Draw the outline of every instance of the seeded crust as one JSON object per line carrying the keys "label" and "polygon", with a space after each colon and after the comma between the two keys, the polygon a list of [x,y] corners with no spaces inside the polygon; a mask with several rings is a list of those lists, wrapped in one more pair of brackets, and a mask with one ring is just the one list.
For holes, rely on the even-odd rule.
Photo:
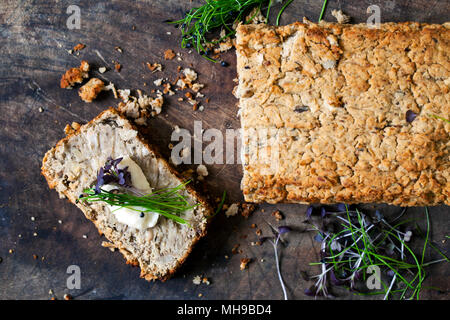
{"label": "seeded crust", "polygon": [[142,169],[152,187],[156,189],[176,186],[185,181],[139,134],[134,126],[115,109],[112,108],[103,112],[89,123],[80,127],[77,131],[68,135],[45,155],[41,170],[48,183],[49,187],[56,190],[62,198],[66,197],[74,204],[83,211],[86,217],[94,223],[100,233],[109,240],[103,246],[121,251],[127,263],[141,268],[141,277],[147,280],[167,280],[186,259],[196,242],[205,235],[208,222],[213,211],[207,200],[187,184],[184,194],[192,204],[199,203],[198,207],[186,213],[185,218],[190,221],[192,228],[176,223],[172,220],[161,217],[154,228],[142,231],[127,226],[116,221],[115,217],[103,203],[89,203],[77,202],[77,199],[84,189],[95,184],[97,171],[105,162],[108,156],[116,157],[127,153]]}
{"label": "seeded crust", "polygon": [[[430,117],[430,113],[450,119],[450,23],[435,25],[415,23],[385,23],[375,30],[364,25],[316,24],[306,21],[279,27],[263,25],[240,25],[237,29],[237,66],[239,81],[234,93],[239,99],[242,133],[243,178],[241,186],[246,202],[337,203],[385,203],[403,206],[414,206],[450,204],[448,198],[450,189],[449,136],[450,124]],[[406,120],[408,109],[418,115],[411,123]]]}

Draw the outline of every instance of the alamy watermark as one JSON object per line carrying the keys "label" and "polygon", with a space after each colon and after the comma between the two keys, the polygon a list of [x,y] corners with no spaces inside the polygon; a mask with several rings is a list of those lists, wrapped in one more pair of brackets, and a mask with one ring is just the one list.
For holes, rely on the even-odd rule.
{"label": "alamy watermark", "polygon": [[79,266],[75,265],[71,265],[67,267],[66,273],[71,275],[66,279],[66,287],[71,290],[74,289],[81,289],[81,270]]}
{"label": "alamy watermark", "polygon": [[67,8],[66,13],[70,15],[67,19],[66,21],[66,25],[69,30],[80,29],[81,27],[81,11],[79,6],[75,5],[69,5]]}

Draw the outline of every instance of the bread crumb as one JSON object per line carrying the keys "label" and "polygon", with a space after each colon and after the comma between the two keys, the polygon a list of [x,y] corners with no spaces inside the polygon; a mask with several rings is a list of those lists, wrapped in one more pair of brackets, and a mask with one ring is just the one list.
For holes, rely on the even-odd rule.
{"label": "bread crumb", "polygon": [[114,67],[116,72],[120,72],[122,67],[120,63],[116,62]]}
{"label": "bread crumb", "polygon": [[249,258],[241,258],[240,263],[240,270],[245,270],[248,266],[248,265],[251,261],[251,259]]}
{"label": "bread crumb", "polygon": [[247,218],[255,211],[256,207],[256,205],[248,203],[242,203],[241,208],[242,208],[241,215],[246,218]]}
{"label": "bread crumb", "polygon": [[164,59],[167,60],[171,60],[176,56],[175,52],[171,49],[167,49],[164,53]]}
{"label": "bread crumb", "polygon": [[72,300],[73,299],[71,295],[67,294],[64,295],[64,300]]}
{"label": "bread crumb", "polygon": [[279,221],[283,219],[284,217],[280,211],[279,210],[275,210],[277,211],[272,212],[272,216],[274,216],[277,221]]}
{"label": "bread crumb", "polygon": [[73,50],[74,52],[79,51],[85,48],[87,46],[81,43],[80,43],[78,44],[75,46],[74,46]]}
{"label": "bread crumb", "polygon": [[193,279],[193,283],[196,285],[200,285],[202,280],[201,281],[201,276],[197,275],[199,276],[195,276]]}
{"label": "bread crumb", "polygon": [[226,217],[234,216],[238,213],[239,209],[239,205],[238,203],[234,203],[231,205],[230,206],[225,213]]}
{"label": "bread crumb", "polygon": [[208,176],[208,171],[205,165],[201,164],[202,165],[198,165],[196,171],[198,175],[204,177]]}
{"label": "bread crumb", "polygon": [[92,78],[84,85],[79,89],[79,95],[82,100],[88,103],[91,103],[103,89],[104,87],[104,82],[101,80],[97,78]]}
{"label": "bread crumb", "polygon": [[40,109],[38,109],[40,113],[41,113],[45,110],[41,107],[38,108]]}
{"label": "bread crumb", "polygon": [[84,82],[83,81],[83,79],[88,78],[88,72],[90,68],[90,67],[87,61],[83,60],[78,68],[72,68],[66,71],[66,72],[62,77],[60,81],[60,87],[63,88],[67,89],[71,89],[75,84]]}
{"label": "bread crumb", "polygon": [[340,24],[344,24],[349,23],[351,18],[343,13],[341,10],[332,10],[331,15],[336,18],[337,22]]}
{"label": "bread crumb", "polygon": [[146,65],[151,72],[152,70],[152,73],[159,71],[162,71],[162,65],[158,63],[155,63],[151,64],[148,62],[146,62]]}
{"label": "bread crumb", "polygon": [[158,80],[153,81],[154,85],[159,86],[161,86],[163,81],[163,78],[159,78],[161,79],[156,79]]}
{"label": "bread crumb", "polygon": [[115,46],[115,48],[114,49],[119,52],[122,53],[123,51],[119,46]]}
{"label": "bread crumb", "polygon": [[106,72],[107,70],[107,68],[105,67],[102,67],[98,68],[98,71],[102,74]]}

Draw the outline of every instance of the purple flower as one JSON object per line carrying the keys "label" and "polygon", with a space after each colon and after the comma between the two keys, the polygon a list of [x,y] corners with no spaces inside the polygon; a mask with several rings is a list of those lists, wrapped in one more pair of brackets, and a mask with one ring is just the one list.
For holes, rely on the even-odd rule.
{"label": "purple flower", "polygon": [[112,183],[115,183],[121,186],[126,187],[131,187],[131,175],[127,167],[120,169],[117,167],[123,158],[112,159],[111,157],[108,157],[106,162],[104,166],[100,168],[97,176],[97,180],[95,188],[96,193],[101,193],[101,186]]}

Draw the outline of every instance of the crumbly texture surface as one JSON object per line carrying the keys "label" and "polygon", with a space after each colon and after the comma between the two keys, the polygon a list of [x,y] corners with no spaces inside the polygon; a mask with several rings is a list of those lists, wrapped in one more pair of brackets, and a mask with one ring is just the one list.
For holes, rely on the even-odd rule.
{"label": "crumbly texture surface", "polygon": [[190,222],[192,228],[177,223],[170,219],[160,217],[155,227],[144,230],[139,230],[118,222],[108,207],[101,202],[94,203],[76,202],[79,196],[85,188],[92,187],[95,183],[98,170],[103,165],[108,157],[116,158],[123,155],[128,155],[140,166],[147,178],[152,188],[157,189],[177,186],[184,181],[180,177],[165,160],[160,157],[140,136],[134,127],[114,109],[109,109],[87,124],[82,126],[75,132],[60,141],[54,148],[47,152],[43,160],[42,171],[50,187],[55,189],[62,197],[66,197],[81,209],[87,218],[93,222],[101,233],[109,240],[103,246],[113,249],[119,249],[129,264],[141,267],[141,277],[150,280],[158,279],[165,280],[169,278],[188,256],[194,244],[206,233],[207,217],[212,215],[212,210],[208,203],[188,185],[183,192],[189,202],[201,204],[195,208],[185,213],[183,217]]}
{"label": "crumbly texture surface", "polygon": [[[337,203],[386,203],[404,206],[450,204],[449,123],[429,116],[433,114],[450,119],[450,23],[435,25],[412,23],[387,23],[373,29],[364,25],[316,24],[305,21],[281,27],[262,25],[240,25],[237,30],[237,64],[239,83],[235,90],[239,102],[242,131],[242,154],[244,174],[241,187],[246,201],[254,202]],[[417,115],[413,121],[408,121],[406,113]]]}

